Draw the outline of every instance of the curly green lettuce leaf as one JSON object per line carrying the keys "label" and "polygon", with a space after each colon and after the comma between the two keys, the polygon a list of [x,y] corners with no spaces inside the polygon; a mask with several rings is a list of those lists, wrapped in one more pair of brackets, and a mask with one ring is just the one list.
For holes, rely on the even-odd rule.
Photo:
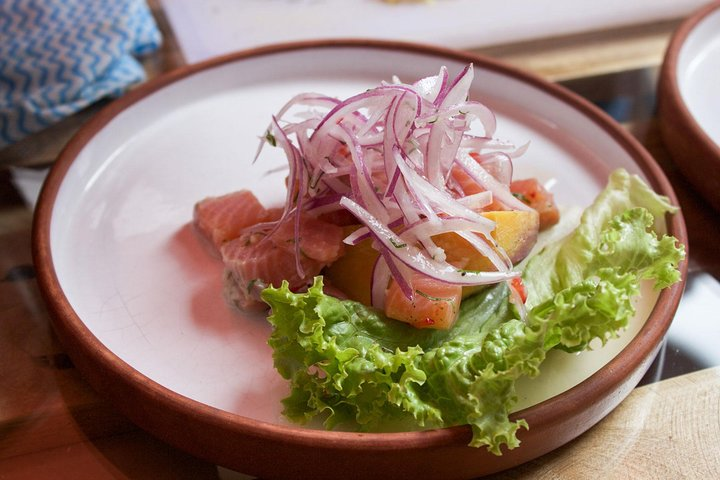
{"label": "curly green lettuce leaf", "polygon": [[[559,291],[581,282],[599,268],[614,265],[626,271],[643,270],[645,278],[655,278],[657,288],[663,288],[677,282],[681,276],[676,266],[684,256],[684,246],[676,246],[676,239],[667,235],[657,239],[655,232],[661,230],[666,213],[675,213],[678,209],[671,205],[666,197],[656,194],[639,177],[619,168],[610,175],[608,185],[592,204],[583,213],[578,227],[567,237],[548,246],[531,258],[524,270],[523,276],[528,292],[527,306],[531,308],[547,300]],[[646,269],[651,262],[655,262],[653,269]],[[615,218],[622,214],[622,219]]]}
{"label": "curly green lettuce leaf", "polygon": [[501,284],[481,292],[463,306],[456,328],[448,331],[419,330],[405,324],[387,319],[376,311],[356,302],[340,300],[322,293],[322,278],[318,277],[307,293],[292,293],[287,286],[266,289],[262,296],[273,307],[269,320],[275,328],[269,342],[274,351],[275,366],[281,375],[291,381],[292,393],[284,402],[284,414],[294,421],[305,422],[316,416],[322,416],[328,429],[352,423],[362,430],[379,430],[386,423],[413,420],[416,425],[431,427],[470,423],[474,430],[473,445],[487,445],[498,454],[500,445],[517,446],[516,430],[525,422],[510,422],[508,409],[516,400],[514,382],[521,374],[535,374],[544,354],[541,334],[531,332],[520,321],[513,319],[506,286]]}
{"label": "curly green lettuce leaf", "polygon": [[685,252],[671,237],[658,238],[652,228],[655,216],[674,211],[671,205],[648,189],[638,178],[621,171],[614,173],[606,190],[583,216],[579,227],[572,234],[540,251],[527,265],[523,278],[533,301],[523,322],[510,302],[505,283],[490,287],[463,302],[458,322],[448,331],[420,330],[384,317],[380,312],[355,302],[342,300],[323,294],[321,276],[306,293],[292,293],[286,285],[264,290],[263,299],[271,306],[273,331],[269,340],[278,372],[291,383],[291,395],[284,400],[284,414],[298,423],[321,417],[327,428],[354,427],[367,431],[381,431],[388,423],[429,427],[469,424],[474,434],[470,446],[486,446],[492,453],[501,454],[503,446],[511,449],[518,446],[517,430],[529,427],[523,420],[511,421],[508,415],[516,401],[515,382],[522,376],[536,376],[548,350],[560,349],[572,352],[583,350],[596,338],[603,342],[619,334],[634,314],[632,298],[638,294],[641,279],[652,279],[660,289],[680,279],[677,267]]}

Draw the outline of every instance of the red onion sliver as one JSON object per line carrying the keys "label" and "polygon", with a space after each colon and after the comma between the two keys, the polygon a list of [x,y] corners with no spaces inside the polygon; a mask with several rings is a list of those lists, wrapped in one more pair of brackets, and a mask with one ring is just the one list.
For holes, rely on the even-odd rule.
{"label": "red onion sliver", "polygon": [[378,255],[373,268],[371,288],[371,302],[372,306],[380,310],[384,310],[385,306],[385,298],[389,282],[392,277],[390,270],[387,265],[385,259],[382,255]]}
{"label": "red onion sliver", "polygon": [[366,225],[375,235],[377,241],[394,257],[411,269],[435,279],[448,283],[460,285],[477,285],[495,283],[519,276],[519,272],[497,272],[467,271],[459,269],[445,262],[439,262],[430,258],[414,245],[407,244],[391,230],[356,203],[344,196],[339,202]]}
{"label": "red onion sliver", "polygon": [[513,196],[508,187],[499,183],[496,179],[480,166],[473,158],[466,154],[460,154],[456,161],[472,178],[484,188],[492,193],[495,199],[499,201],[507,207],[514,210],[528,211],[532,211],[532,208],[528,206]]}

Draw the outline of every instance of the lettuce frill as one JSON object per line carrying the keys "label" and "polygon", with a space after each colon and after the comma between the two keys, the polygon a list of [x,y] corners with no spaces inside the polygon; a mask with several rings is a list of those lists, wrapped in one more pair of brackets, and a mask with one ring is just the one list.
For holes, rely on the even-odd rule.
{"label": "lettuce frill", "polygon": [[528,311],[524,322],[509,300],[508,287],[503,283],[491,286],[463,302],[458,322],[448,331],[419,330],[402,323],[386,319],[380,312],[361,304],[324,295],[321,276],[305,293],[292,293],[286,285],[266,289],[261,296],[273,309],[268,321],[274,326],[269,342],[277,371],[291,383],[291,393],[284,401],[284,415],[300,424],[321,417],[326,428],[354,428],[364,431],[381,431],[386,424],[411,423],[421,428],[469,424],[473,432],[471,447],[486,446],[491,453],[501,455],[503,445],[510,449],[518,447],[517,430],[529,427],[524,420],[510,421],[509,414],[517,399],[514,383],[522,376],[536,376],[548,351],[555,348],[571,352],[585,350],[594,339],[603,343],[619,335],[635,312],[632,301],[644,280],[654,281],[655,288],[664,288],[680,280],[678,264],[684,257],[684,249],[673,237],[656,235],[653,225],[663,223],[665,213],[676,211],[663,196],[658,196],[638,178],[620,169],[612,174],[607,188],[585,212],[578,227],[570,235],[535,254],[525,267],[522,276],[528,292]]}

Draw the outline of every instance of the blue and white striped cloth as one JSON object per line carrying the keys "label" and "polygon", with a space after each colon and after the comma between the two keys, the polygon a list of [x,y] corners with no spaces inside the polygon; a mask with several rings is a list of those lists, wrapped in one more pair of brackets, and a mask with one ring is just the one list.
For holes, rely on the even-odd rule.
{"label": "blue and white striped cloth", "polygon": [[145,72],[135,57],[157,49],[161,40],[161,36],[145,0],[0,0],[0,149],[48,126],[104,97],[119,96],[130,86],[145,79]]}

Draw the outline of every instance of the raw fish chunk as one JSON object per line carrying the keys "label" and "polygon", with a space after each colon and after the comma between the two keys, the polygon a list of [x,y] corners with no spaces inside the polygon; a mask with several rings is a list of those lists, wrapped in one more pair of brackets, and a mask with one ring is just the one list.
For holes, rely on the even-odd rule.
{"label": "raw fish chunk", "polygon": [[257,199],[253,193],[247,190],[241,190],[221,196],[205,198],[195,205],[193,215],[193,226],[201,239],[208,249],[214,256],[219,257],[219,251],[224,243],[240,236],[244,229],[257,223],[267,221],[269,213]]}

